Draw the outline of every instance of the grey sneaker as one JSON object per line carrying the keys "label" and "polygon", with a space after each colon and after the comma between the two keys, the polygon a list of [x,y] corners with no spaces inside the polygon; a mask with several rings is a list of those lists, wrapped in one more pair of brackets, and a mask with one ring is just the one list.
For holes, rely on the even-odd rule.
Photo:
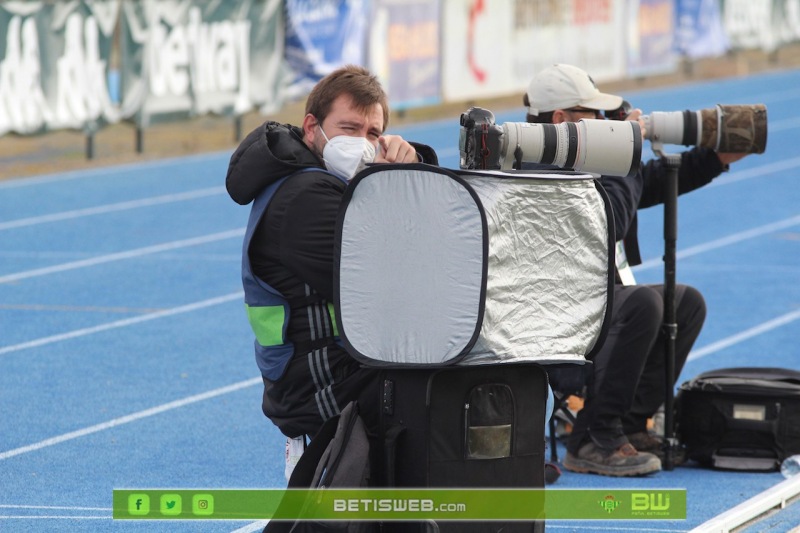
{"label": "grey sneaker", "polygon": [[568,470],[580,473],[591,473],[609,476],[639,476],[661,471],[661,462],[655,455],[645,452],[639,452],[629,442],[614,450],[608,450],[601,448],[590,442],[579,449],[577,455],[568,452],[562,465]]}

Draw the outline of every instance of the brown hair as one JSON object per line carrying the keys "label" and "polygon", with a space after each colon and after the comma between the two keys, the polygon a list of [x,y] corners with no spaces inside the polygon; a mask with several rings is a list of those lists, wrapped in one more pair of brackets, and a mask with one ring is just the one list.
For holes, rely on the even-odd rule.
{"label": "brown hair", "polygon": [[383,112],[383,127],[385,132],[389,119],[388,98],[377,77],[368,70],[362,67],[354,65],[347,65],[334,71],[320,80],[310,93],[307,99],[305,113],[313,115],[321,124],[329,112],[334,101],[343,94],[349,95],[352,99],[354,107],[360,111],[366,112],[376,104],[381,104]]}
{"label": "brown hair", "polygon": [[[550,111],[548,112],[542,112],[537,115],[533,115],[529,113],[526,113],[526,122],[531,123],[552,123],[553,115],[554,111]],[[528,94],[526,92],[523,96],[523,104],[526,108],[526,109],[530,107],[530,103]]]}
{"label": "brown hair", "polygon": [[550,111],[546,112],[542,112],[537,115],[526,114],[526,122],[531,123],[540,123],[549,124],[553,122],[554,111]]}

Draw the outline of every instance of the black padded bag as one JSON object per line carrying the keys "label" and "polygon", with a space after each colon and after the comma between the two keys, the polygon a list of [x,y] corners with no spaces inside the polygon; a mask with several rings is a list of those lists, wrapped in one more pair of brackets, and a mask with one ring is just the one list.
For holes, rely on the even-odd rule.
{"label": "black padded bag", "polygon": [[[381,484],[391,487],[494,488],[544,488],[544,435],[547,376],[542,367],[534,364],[505,364],[488,366],[452,366],[436,370],[422,369],[387,369],[382,371],[383,394],[380,429],[384,439],[382,453],[383,463]],[[383,531],[402,532],[434,531],[466,533],[523,532],[544,532],[544,522],[439,522],[435,524],[383,523]]]}
{"label": "black padded bag", "polygon": [[729,470],[772,471],[777,469],[784,458],[800,452],[800,372],[784,368],[744,367],[719,369],[706,372],[682,384],[676,395],[677,431],[680,442],[686,447],[689,458],[709,467]]}
{"label": "black padded bag", "polygon": [[[370,474],[369,461],[369,443],[363,421],[358,413],[358,402],[352,401],[346,405],[340,414],[327,420],[313,438],[296,465],[288,482],[288,488],[362,488],[367,487]],[[279,521],[271,520],[264,529],[264,533],[372,533],[378,531],[378,524],[364,521],[347,522],[343,521]]]}

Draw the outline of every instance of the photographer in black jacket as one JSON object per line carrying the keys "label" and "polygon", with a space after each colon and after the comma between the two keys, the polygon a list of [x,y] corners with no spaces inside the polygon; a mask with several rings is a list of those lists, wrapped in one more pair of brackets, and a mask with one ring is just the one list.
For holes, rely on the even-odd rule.
{"label": "photographer in black jacket", "polygon": [[[647,422],[665,401],[665,341],[661,326],[664,309],[664,285],[636,285],[630,267],[641,263],[637,231],[637,210],[664,203],[662,181],[667,171],[658,158],[642,164],[640,171],[632,178],[601,176],[600,181],[610,198],[615,221],[617,273],[610,330],[603,346],[593,359],[593,375],[587,387],[587,396],[568,441],[564,467],[571,471],[616,476],[646,475],[661,469],[662,439],[648,431]],[[571,65],[557,64],[543,70],[534,77],[524,98],[529,123],[547,123],[576,122],[582,119],[603,119],[601,112],[619,109],[624,101],[621,97],[600,92],[591,78],[585,71]],[[705,321],[706,309],[702,295],[693,287],[677,284],[676,303],[678,332],[675,347],[675,381]],[[707,184],[745,154],[724,154],[703,148],[693,148],[682,153],[679,171],[679,195]],[[642,110],[633,109],[625,120],[639,120]],[[530,163],[524,168],[538,168]]]}
{"label": "photographer in black jacket", "polygon": [[347,183],[363,166],[373,163],[413,163],[435,157],[429,147],[409,143],[399,136],[384,134],[389,117],[388,98],[377,77],[360,66],[345,66],[324,77],[309,94],[300,127],[268,121],[253,130],[232,154],[226,178],[227,191],[233,200],[242,205],[252,204],[243,251],[242,275],[247,313],[256,339],[254,345],[256,358],[264,384],[262,411],[289,439],[315,435],[325,420],[337,415],[351,400],[359,400],[360,413],[369,430],[377,426],[378,371],[361,367],[341,346],[332,309],[334,289],[334,240],[337,215]]}

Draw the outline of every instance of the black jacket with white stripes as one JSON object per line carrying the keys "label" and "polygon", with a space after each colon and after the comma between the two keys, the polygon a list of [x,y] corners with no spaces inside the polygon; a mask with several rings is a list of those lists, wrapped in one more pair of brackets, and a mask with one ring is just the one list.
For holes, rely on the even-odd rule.
{"label": "black jacket with white stripes", "polygon": [[254,274],[279,291],[290,304],[290,316],[285,337],[295,345],[294,354],[283,375],[273,382],[265,378],[263,412],[288,436],[313,435],[323,421],[337,414],[363,385],[358,364],[334,341],[334,321],[329,303],[333,301],[333,264],[335,222],[346,184],[324,170],[324,165],[303,142],[301,129],[267,121],[248,135],[231,157],[226,182],[227,191],[238,204],[248,204],[269,184],[291,175],[276,191],[253,236],[248,252]]}

